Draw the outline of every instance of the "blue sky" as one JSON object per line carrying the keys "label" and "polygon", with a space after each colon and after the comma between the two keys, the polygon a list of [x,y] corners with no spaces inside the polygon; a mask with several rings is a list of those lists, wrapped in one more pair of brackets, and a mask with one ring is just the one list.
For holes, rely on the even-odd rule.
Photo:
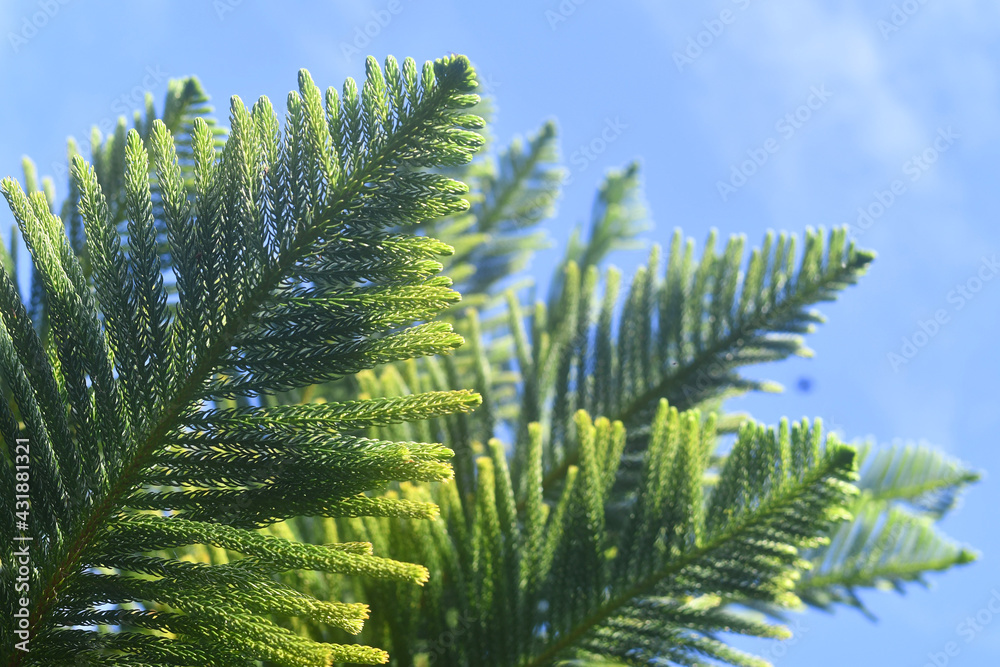
{"label": "blue sky", "polygon": [[[646,237],[665,243],[676,225],[701,243],[712,226],[758,244],[767,228],[800,232],[807,226],[854,225],[859,244],[877,251],[879,257],[862,283],[822,310],[830,319],[809,341],[817,357],[749,371],[751,375],[779,380],[790,389],[782,396],[754,396],[731,404],[773,424],[779,417],[821,416],[848,437],[929,442],[989,473],[1000,471],[996,434],[1000,425],[1000,356],[997,352],[1000,278],[992,268],[1000,257],[998,158],[1000,154],[1000,5],[985,0],[768,3],[751,0],[715,0],[689,7],[649,0],[478,3],[402,0],[278,3],[225,0],[196,3],[47,0],[0,3],[0,175],[20,175],[20,156],[31,155],[42,173],[63,174],[66,136],[86,142],[91,124],[110,124],[124,109],[139,106],[141,88],[150,87],[159,106],[169,78],[196,73],[222,110],[233,93],[249,103],[264,93],[280,107],[303,66],[322,87],[363,75],[363,54],[431,59],[451,51],[468,54],[490,85],[499,110],[492,134],[501,142],[534,130],[549,117],[558,121],[564,157],[573,179],[548,230],[558,247],[587,215],[602,172],[640,158],[653,229]],[[978,564],[932,578],[933,589],[864,597],[881,620],[875,625],[850,610],[805,614],[798,622],[799,638],[769,656],[778,666],[891,665],[922,667],[954,641],[959,653],[945,657],[948,665],[994,665],[1000,657],[1000,619],[993,615],[971,639],[956,627],[1000,595],[1000,533],[993,528],[1000,494],[989,476],[944,525],[949,534],[983,552]],[[538,257],[534,269],[545,276],[557,250]],[[614,261],[630,272],[640,256],[617,254]],[[803,375],[813,382],[808,393],[794,388]],[[0,220],[4,235],[12,218],[4,208]],[[373,36],[360,40],[367,23]]]}

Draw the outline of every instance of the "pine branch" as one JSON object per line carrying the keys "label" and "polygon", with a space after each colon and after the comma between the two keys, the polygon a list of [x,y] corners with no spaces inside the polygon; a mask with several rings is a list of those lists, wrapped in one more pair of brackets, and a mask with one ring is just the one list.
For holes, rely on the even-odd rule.
{"label": "pine branch", "polygon": [[861,478],[858,485],[872,501],[901,502],[938,520],[954,507],[961,492],[969,485],[978,481],[981,476],[958,461],[926,445],[897,445],[881,448],[866,444],[858,449],[861,463]]}
{"label": "pine branch", "polygon": [[[829,444],[826,457],[815,462],[817,467],[793,473],[794,484],[778,482],[779,489],[768,497],[758,499],[748,507],[746,498],[737,505],[729,505],[735,498],[729,495],[743,493],[757,485],[747,487],[726,476],[727,471],[748,481],[755,475],[751,470],[734,471],[730,469],[750,462],[749,450],[740,453],[741,445],[748,448],[748,438],[767,437],[750,424],[742,430],[735,454],[740,463],[728,466],[715,493],[723,497],[712,497],[709,502],[709,514],[703,518],[697,518],[701,505],[686,505],[694,513],[692,530],[696,546],[689,551],[680,553],[609,600],[562,634],[526,664],[531,667],[547,664],[610,618],[621,608],[654,593],[679,595],[684,589],[685,573],[731,559],[740,548],[760,548],[762,535],[773,532],[773,523],[781,523],[791,516],[800,516],[802,496],[817,487],[821,488],[836,480],[838,484],[851,477],[854,453],[848,448]],[[804,425],[806,432],[793,435],[798,451],[794,453],[784,443],[780,468],[790,472],[793,465],[789,458],[815,456],[818,452],[807,453],[799,449],[819,436],[808,432],[808,425]],[[846,512],[836,513],[828,506],[818,511],[826,515],[825,521],[846,516]],[[779,593],[774,601],[794,605],[794,597],[783,599]],[[701,594],[705,592],[705,579],[697,577]],[[773,452],[776,444],[773,440],[762,447]],[[799,546],[815,538],[801,535]],[[646,487],[646,491],[663,494],[665,490]],[[850,486],[840,486],[839,493],[849,493]],[[678,527],[667,525],[667,536]],[[741,556],[750,562],[753,558],[744,552]],[[707,532],[703,539],[698,537],[703,529]],[[773,462],[765,456],[765,466]],[[735,517],[720,518],[733,512]],[[713,524],[720,529],[712,532]],[[627,558],[625,553],[615,557]],[[698,526],[704,520],[704,529]],[[788,438],[786,429],[783,440]]]}
{"label": "pine branch", "polygon": [[806,603],[825,609],[839,603],[856,607],[870,617],[874,618],[857,595],[857,589],[891,587],[902,593],[904,582],[915,581],[926,584],[925,575],[930,572],[947,570],[957,565],[968,564],[976,559],[975,553],[956,544],[939,533],[929,518],[915,516],[899,508],[862,504],[854,522],[843,525],[833,536],[829,546],[815,555],[810,555],[815,565],[800,581],[797,592]]}
{"label": "pine branch", "polygon": [[[662,398],[684,410],[730,392],[771,388],[767,383],[746,380],[734,372],[739,366],[811,353],[799,337],[823,318],[808,306],[835,298],[836,292],[855,282],[874,256],[847,244],[845,229],[832,230],[824,247],[823,233],[809,232],[798,270],[794,271],[794,237],[767,235],[762,250],[753,252],[745,273],[740,272],[743,238],[732,237],[722,258],[714,254],[714,234],[710,237],[700,263],[694,266],[690,240],[683,249],[680,231],[674,234],[665,281],[655,278],[659,249],[654,248],[648,269],[641,268],[631,286],[618,326],[617,341],[612,340],[613,309],[617,299],[617,274],[609,272],[605,296],[595,328],[591,320],[593,289],[580,290],[578,277],[568,281],[563,293],[580,295],[563,298],[575,313],[583,314],[574,328],[566,328],[573,317],[558,314],[549,321],[563,322],[563,331],[552,331],[541,354],[551,360],[563,358],[559,378],[532,365],[524,372],[537,386],[524,400],[542,406],[547,399],[534,400],[531,396],[563,396],[567,404],[553,417],[557,424],[577,406],[619,421],[634,430],[648,419],[655,403]],[[545,488],[550,488],[576,460],[576,453],[570,450],[546,472]],[[523,423],[531,419],[548,420],[548,415],[525,413],[519,432],[524,435]],[[574,276],[580,276],[574,264],[568,266]],[[558,432],[552,447],[560,448]]]}
{"label": "pine branch", "polygon": [[[295,449],[280,447],[249,458],[205,460],[184,443],[202,404],[229,396],[250,396],[359,370],[389,359],[448,351],[460,341],[446,329],[430,326],[383,335],[443,307],[434,290],[444,285],[424,275],[397,285],[423,286],[422,297],[373,316],[364,295],[364,286],[342,302],[326,287],[296,280],[298,265],[324,254],[351,249],[356,233],[369,238],[368,252],[378,255],[383,230],[463,208],[462,185],[439,177],[414,190],[404,167],[467,162],[481,140],[465,129],[480,122],[458,111],[472,103],[473,74],[466,58],[454,57],[426,65],[419,81],[413,61],[387,60],[385,73],[369,58],[367,80],[361,96],[349,79],[342,102],[329,90],[325,115],[318,90],[304,71],[300,75],[300,95],[289,96],[289,144],[267,152],[276,120],[264,99],[250,112],[234,97],[232,108],[233,135],[218,158],[210,126],[197,120],[191,137],[197,188],[191,211],[198,223],[183,228],[187,198],[172,137],[163,124],[154,121],[152,150],[165,197],[164,213],[181,291],[174,319],[168,319],[157,257],[145,149],[137,131],[121,138],[125,189],[133,252],[125,256],[97,172],[77,157],[74,169],[104,323],[61,225],[42,197],[28,197],[8,178],[2,186],[45,284],[60,365],[39,370],[47,378],[60,370],[77,436],[64,446],[79,448],[88,467],[65,496],[87,501],[73,513],[48,521],[37,543],[42,553],[28,629],[33,642],[88,653],[97,664],[110,664],[121,651],[133,654],[136,666],[163,655],[147,646],[113,642],[107,655],[92,635],[68,633],[58,625],[79,625],[80,615],[104,596],[86,572],[97,566],[144,572],[131,553],[206,542],[246,553],[239,565],[273,571],[329,564],[349,571],[422,581],[426,570],[379,559],[366,571],[363,557],[324,547],[272,542],[258,550],[242,525],[262,525],[296,513],[408,512],[417,506],[338,502],[390,479],[442,479],[449,475],[443,447],[346,439],[328,449],[329,462],[350,482],[296,499],[281,490],[303,480],[321,458],[302,449],[299,462],[275,464]],[[192,657],[209,636],[218,644],[211,654],[263,658],[290,665],[333,661],[385,661],[385,654],[371,648],[309,643],[247,613],[228,617],[230,631],[223,631],[206,607],[185,607],[173,598],[182,608],[185,651]],[[305,343],[295,340],[305,321],[313,322],[316,347],[332,336],[353,337],[352,346],[310,370],[283,366]],[[56,509],[54,468],[39,464],[31,493],[36,515]],[[195,488],[194,493],[139,493],[155,481],[154,465],[171,469],[170,486]],[[203,521],[186,521],[177,516],[136,524],[155,497],[158,509],[174,509]],[[287,202],[291,216],[278,219],[264,206],[305,183],[300,199]],[[7,665],[36,664],[53,656],[46,650],[27,653],[11,649]],[[282,179],[266,182],[262,156],[283,154]],[[298,425],[305,438],[312,428],[329,432],[329,410]],[[20,305],[15,293],[2,311],[8,331]],[[219,495],[195,490],[214,479],[231,491]],[[430,409],[469,409],[468,396]],[[44,453],[45,425],[27,431]],[[225,444],[225,435],[207,430],[204,442]],[[219,516],[225,498],[239,501],[234,511]],[[177,579],[163,590],[187,591],[185,580]],[[138,583],[133,577],[113,576],[120,586]],[[267,338],[274,327],[284,327],[282,338]],[[134,589],[127,599],[155,594]],[[299,307],[299,316],[287,314],[289,303]]]}
{"label": "pine branch", "polygon": [[[653,652],[642,660],[674,654],[683,663],[699,652],[738,665],[763,664],[712,639],[712,633],[727,628],[761,636],[783,636],[782,628],[737,619],[723,608],[728,602],[743,600],[795,606],[794,573],[805,565],[798,552],[823,542],[825,527],[844,518],[852,489],[854,451],[830,439],[823,449],[819,429],[804,423],[772,430],[745,424],[729,461],[703,503],[703,483],[714,426],[696,412],[680,413],[663,403],[650,427],[650,442],[626,525],[615,525],[616,506],[610,492],[627,435],[621,425],[577,413],[575,433],[581,465],[570,467],[554,506],[545,501],[541,485],[541,426],[532,425],[524,479],[510,478],[501,444],[491,443],[488,456],[480,457],[473,495],[467,501],[452,482],[432,494],[442,507],[439,537],[418,539],[424,524],[393,522],[382,528],[406,545],[421,544],[435,579],[446,584],[424,594],[425,608],[458,610],[465,626],[448,626],[447,615],[428,615],[418,607],[411,608],[430,643],[414,650],[431,650],[441,664],[541,665],[587,655],[639,664],[629,656],[642,645]],[[364,599],[377,607],[389,599],[367,584]],[[463,640],[449,647],[434,643],[433,637],[462,632]],[[512,490],[520,485],[528,491],[526,507],[516,510]],[[426,490],[407,490],[412,499],[424,497]]]}
{"label": "pine branch", "polygon": [[855,520],[842,525],[831,537],[830,544],[805,555],[814,565],[800,580],[797,590],[805,602],[826,609],[837,603],[848,604],[871,616],[857,595],[857,589],[890,587],[902,593],[904,582],[915,581],[926,584],[924,575],[972,562],[978,557],[973,551],[950,540],[935,525],[955,504],[964,487],[978,480],[980,476],[951,458],[926,446],[897,446],[878,448],[868,444],[859,449],[861,493],[853,509]]}

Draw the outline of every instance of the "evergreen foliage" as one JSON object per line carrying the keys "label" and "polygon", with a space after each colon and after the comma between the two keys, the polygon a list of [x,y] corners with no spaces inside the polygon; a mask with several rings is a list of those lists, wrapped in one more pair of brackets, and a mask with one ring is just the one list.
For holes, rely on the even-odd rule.
{"label": "evergreen foliage", "polygon": [[846,603],[870,614],[856,593],[858,589],[872,587],[891,587],[901,591],[904,581],[917,581],[926,584],[925,573],[971,562],[976,558],[974,553],[948,539],[935,529],[934,524],[955,507],[959,494],[965,486],[978,480],[979,476],[956,461],[925,445],[876,448],[869,443],[859,448],[860,480],[856,483],[861,492],[853,508],[854,520],[841,525],[834,534],[828,547],[809,556],[814,566],[804,573],[797,589],[805,601],[822,608],[829,608],[835,603]]}
{"label": "evergreen foliage", "polygon": [[[741,376],[741,366],[811,354],[802,339],[823,317],[812,308],[859,280],[874,254],[856,248],[843,229],[768,236],[747,255],[742,235],[720,243],[713,231],[700,254],[678,229],[666,251],[655,245],[629,285],[606,260],[648,228],[637,163],[608,173],[597,193],[588,232],[575,232],[542,300],[518,275],[546,241],[539,225],[554,215],[561,182],[555,124],[473,161],[489,140],[472,68],[463,56],[425,63],[368,60],[366,81],[321,92],[303,70],[282,125],[265,97],[250,109],[233,97],[228,131],[216,127],[197,79],[172,82],[159,118],[150,99],[129,130],[123,119],[112,137],[92,136],[90,164],[70,142],[70,195],[57,209],[54,186],[25,162],[25,188],[8,178],[2,188],[33,261],[29,298],[21,298],[13,239],[0,276],[0,429],[6,445],[0,477],[0,512],[26,511],[31,525],[1,524],[0,581],[5,608],[17,609],[15,535],[30,535],[28,652],[18,650],[14,623],[1,628],[3,665],[319,665],[337,662],[541,667],[556,663],[766,665],[727,643],[725,633],[781,638],[789,634],[777,621],[802,605],[863,607],[858,590],[902,585],[975,558],[935,527],[977,475],[929,446],[849,446],[809,419],[768,427],[722,409],[726,397],[777,386]],[[30,511],[15,506],[19,437],[30,442]]]}
{"label": "evergreen foliage", "polygon": [[[217,135],[205,121],[194,120],[190,133],[190,182],[185,182],[184,155],[164,122],[154,119],[146,133],[122,131],[97,154],[111,157],[107,172],[75,155],[72,167],[94,290],[44,193],[26,193],[10,178],[2,188],[41,278],[52,335],[48,346],[37,336],[9,272],[0,277],[3,326],[0,333],[4,384],[13,400],[0,414],[5,442],[3,511],[13,516],[15,438],[26,438],[30,447],[30,652],[16,649],[13,625],[3,624],[4,662],[11,665],[104,664],[244,665],[257,658],[290,665],[385,661],[377,647],[311,643],[268,620],[264,614],[306,616],[355,630],[367,613],[363,605],[311,599],[267,576],[300,568],[423,582],[425,568],[374,556],[362,545],[312,545],[261,535],[251,529],[299,514],[331,517],[363,513],[431,515],[433,508],[358,495],[391,480],[442,480],[450,476],[449,451],[438,445],[377,441],[350,434],[357,426],[471,409],[479,400],[468,392],[441,393],[402,401],[295,407],[277,411],[247,403],[255,396],[351,373],[382,362],[449,351],[462,342],[447,324],[417,324],[459,297],[433,259],[449,250],[437,241],[389,230],[465,208],[462,183],[417,169],[466,162],[480,143],[478,118],[462,113],[475,99],[473,70],[458,56],[418,69],[413,61],[368,62],[368,78],[360,92],[353,81],[324,95],[304,71],[289,101],[284,134],[268,100],[262,98],[251,110],[233,98],[230,137],[217,154]],[[201,566],[154,552],[193,544],[213,545],[245,556],[224,566]],[[14,524],[4,521],[2,556],[4,608],[14,609]],[[169,303],[164,284],[150,169],[176,281],[176,298]],[[127,245],[123,245],[117,219],[127,219]],[[92,626],[119,628],[117,632],[91,632]]]}

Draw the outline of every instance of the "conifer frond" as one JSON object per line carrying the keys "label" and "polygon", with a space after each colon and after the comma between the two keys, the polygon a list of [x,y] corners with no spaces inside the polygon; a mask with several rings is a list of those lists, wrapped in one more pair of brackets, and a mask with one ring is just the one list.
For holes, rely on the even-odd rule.
{"label": "conifer frond", "polygon": [[865,493],[865,497],[875,501],[904,503],[912,509],[938,520],[953,508],[967,486],[978,481],[981,476],[959,461],[925,444],[913,445],[898,444],[886,447],[879,447],[866,443],[859,447],[860,477],[858,485]]}
{"label": "conifer frond", "polygon": [[[824,542],[829,525],[847,517],[854,490],[854,451],[831,436],[823,447],[820,429],[806,422],[776,429],[745,423],[715,487],[706,490],[703,483],[715,420],[703,420],[698,411],[679,412],[662,401],[653,421],[638,486],[630,497],[626,523],[618,524],[620,512],[611,492],[626,437],[623,424],[577,412],[574,418],[579,464],[568,468],[555,499],[546,501],[542,487],[542,428],[536,423],[529,428],[530,442],[523,475],[511,477],[502,445],[494,439],[480,459],[473,494],[465,497],[452,482],[428,492],[415,487],[408,491],[413,499],[432,497],[442,506],[442,519],[435,523],[395,523],[390,533],[401,545],[421,544],[434,579],[452,583],[427,590],[421,607],[409,607],[427,642],[414,648],[432,654],[436,664],[546,665],[562,659],[600,658],[636,665],[669,658],[684,664],[700,655],[737,665],[760,665],[764,662],[734,650],[712,636],[722,629],[762,636],[785,636],[785,630],[733,614],[724,605],[739,600],[765,601],[783,606],[796,605],[795,580],[805,564],[800,552]],[[444,645],[433,638],[462,632],[463,641]],[[514,499],[515,488],[524,490],[526,503],[518,509]],[[363,583],[374,606],[381,592]]]}
{"label": "conifer frond", "polygon": [[662,398],[684,410],[739,391],[771,389],[771,384],[742,378],[737,371],[740,366],[811,354],[801,337],[823,318],[810,305],[829,300],[863,274],[874,255],[848,243],[845,229],[807,232],[803,254],[797,261],[794,235],[766,236],[762,248],[754,250],[743,269],[744,237],[732,236],[723,255],[716,255],[714,231],[710,236],[700,261],[695,262],[693,242],[675,231],[662,279],[657,245],[652,250],[648,265],[638,270],[617,314],[621,278],[617,270],[609,269],[604,280],[604,294],[599,301],[597,268],[592,265],[585,272],[573,261],[566,264],[559,298],[549,310],[538,306],[526,326],[516,298],[509,296],[509,326],[518,345],[518,365],[524,378],[523,409],[516,429],[522,441],[530,421],[552,422],[553,435],[546,443],[546,476],[551,480],[559,478],[578,456],[565,440],[572,429],[571,416],[577,408],[624,422],[632,434],[629,452],[641,451],[653,409]]}
{"label": "conifer frond", "polygon": [[838,603],[856,607],[867,615],[873,617],[857,594],[860,589],[871,588],[885,589],[890,587],[902,593],[904,582],[915,581],[927,586],[926,574],[970,563],[976,559],[975,553],[943,535],[930,517],[913,514],[898,506],[869,502],[860,504],[854,521],[840,526],[827,547],[811,557],[814,567],[803,576],[796,590],[804,602],[826,609]]}
{"label": "conifer frond", "polygon": [[902,593],[904,582],[913,581],[926,585],[925,574],[969,563],[976,559],[976,553],[945,536],[935,524],[955,505],[963,488],[979,479],[979,475],[952,458],[927,446],[897,445],[881,448],[866,443],[859,450],[860,479],[857,484],[861,492],[853,508],[855,519],[838,527],[829,544],[808,554],[813,566],[801,580],[796,590],[805,602],[824,608],[841,602],[872,616],[857,595],[858,589],[891,587]]}
{"label": "conifer frond", "polygon": [[[385,662],[386,652],[366,645],[315,642],[279,626],[271,617],[302,617],[357,633],[367,612],[361,605],[318,600],[270,579],[289,570],[312,570],[419,583],[426,580],[426,568],[370,554],[370,545],[314,545],[250,530],[288,517],[433,516],[428,503],[370,498],[362,493],[392,481],[448,479],[450,450],[436,444],[374,440],[350,432],[364,425],[438,416],[475,407],[479,398],[465,392],[282,409],[269,406],[258,397],[406,358],[448,352],[462,342],[449,325],[425,322],[457,298],[447,279],[434,276],[447,245],[399,233],[400,228],[465,210],[464,184],[420,170],[467,162],[480,145],[479,120],[464,111],[476,101],[473,71],[463,56],[425,64],[367,61],[367,81],[321,92],[303,69],[290,96],[284,134],[266,97],[249,109],[233,97],[230,136],[220,153],[212,125],[198,118],[190,129],[192,187],[185,181],[184,152],[163,120],[153,120],[147,136],[123,129],[93,166],[75,155],[72,166],[94,289],[46,196],[4,179],[2,189],[34,260],[46,298],[52,338],[39,339],[8,272],[0,272],[0,373],[14,400],[0,406],[0,430],[7,445],[0,476],[6,503],[15,497],[18,437],[30,445],[30,509],[18,533],[31,536],[25,638],[3,623],[3,665],[246,665],[262,659],[278,666]],[[3,521],[0,582],[9,609],[18,572],[13,527]],[[240,553],[232,562],[198,566],[175,558],[169,550],[196,546]],[[169,246],[177,292],[169,308],[159,244],[161,228]],[[114,210],[115,192],[127,226],[126,246]],[[184,124],[184,110],[167,107]]]}
{"label": "conifer frond", "polygon": [[625,299],[617,344],[608,350],[605,377],[595,376],[595,386],[610,385],[595,402],[594,410],[628,420],[647,413],[661,396],[681,406],[691,406],[730,390],[767,389],[764,383],[748,381],[734,372],[741,366],[783,359],[792,355],[811,356],[801,337],[824,319],[810,306],[834,299],[839,291],[858,280],[874,257],[872,252],[859,250],[847,240],[846,229],[838,228],[825,235],[822,230],[807,232],[803,251],[796,267],[796,236],[767,234],[761,248],[754,250],[743,270],[743,236],[731,237],[722,255],[715,254],[715,234],[710,234],[700,261],[694,264],[692,241],[683,242],[679,230],[672,241],[664,280],[657,278],[659,251],[654,248],[647,268],[636,273]]}

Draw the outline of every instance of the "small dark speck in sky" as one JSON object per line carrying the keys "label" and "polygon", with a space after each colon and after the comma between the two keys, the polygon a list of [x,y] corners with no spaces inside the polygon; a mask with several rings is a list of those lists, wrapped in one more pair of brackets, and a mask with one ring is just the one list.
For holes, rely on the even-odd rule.
{"label": "small dark speck in sky", "polygon": [[811,378],[803,376],[798,379],[796,386],[798,391],[802,393],[808,393],[812,390],[813,382]]}

